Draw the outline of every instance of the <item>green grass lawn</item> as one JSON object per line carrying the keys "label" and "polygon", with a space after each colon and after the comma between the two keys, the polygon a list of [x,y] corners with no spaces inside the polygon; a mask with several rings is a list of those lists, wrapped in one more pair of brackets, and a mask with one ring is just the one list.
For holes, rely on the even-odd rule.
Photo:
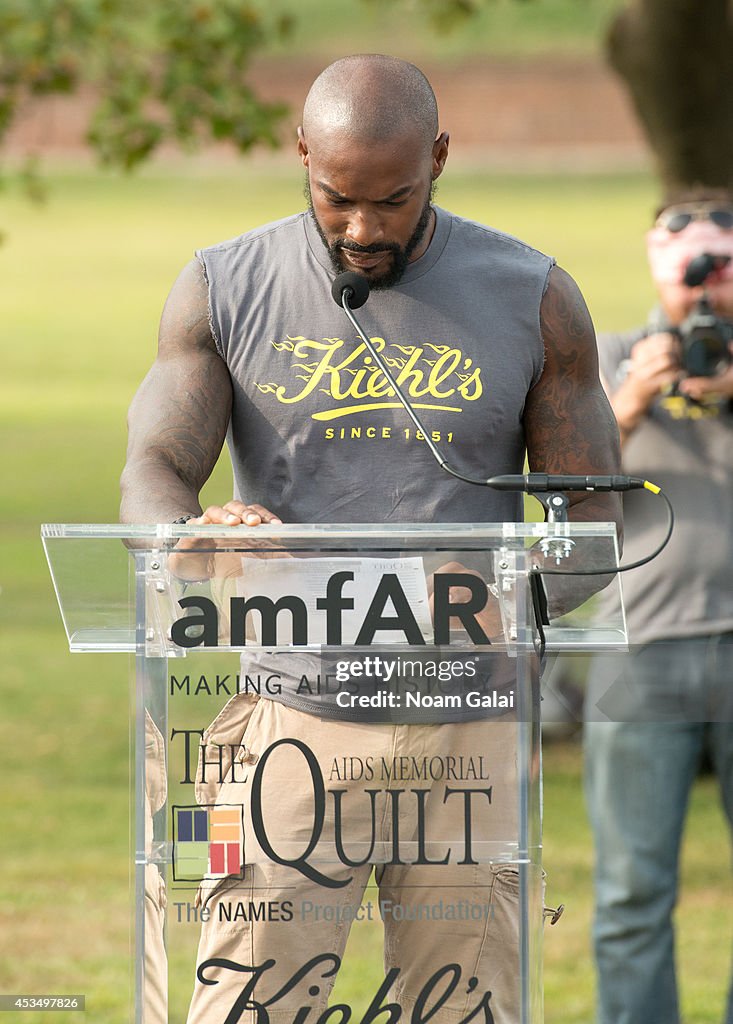
{"label": "green grass lawn", "polygon": [[390,53],[410,59],[448,60],[469,57],[482,58],[487,56],[528,57],[551,52],[554,56],[599,53],[603,30],[612,15],[622,4],[622,0],[504,0],[475,0],[470,6],[478,12],[471,17],[454,21],[451,26],[431,23],[427,14],[442,5],[431,0],[269,0],[255,0],[255,6],[275,18],[285,15],[293,19],[292,30],[283,43],[273,45],[270,51],[276,54],[306,53],[329,58],[342,51],[346,35],[352,41],[351,50],[357,52],[383,52],[386,46]]}
{"label": "green grass lawn", "polygon": [[[277,161],[261,161],[239,168],[213,169],[200,165],[152,168],[136,179],[117,179],[81,169],[53,172],[50,203],[40,209],[6,193],[0,203],[0,224],[8,235],[0,253],[0,327],[4,370],[0,378],[0,449],[2,453],[2,536],[0,540],[0,748],[3,806],[0,918],[0,992],[87,992],[91,1024],[120,1024],[128,992],[128,666],[123,656],[68,655],[38,537],[40,522],[101,522],[117,520],[117,482],[124,456],[126,406],[153,357],[158,316],[168,288],[194,249],[301,208],[300,171]],[[641,239],[656,194],[648,176],[494,176],[458,168],[444,177],[437,200],[452,209],[511,231],[551,253],[578,278],[599,328],[631,326],[651,303]],[[573,745],[548,748],[546,760],[546,853],[550,903],[567,903],[562,923],[546,932],[546,1020],[558,1024],[591,1024],[594,981],[589,943],[591,849],[581,794],[579,750]],[[684,858],[684,895],[679,914],[685,1024],[711,1024],[720,1018],[731,940],[729,849],[713,783],[703,779],[693,801]],[[206,493],[218,498],[229,496],[229,470],[222,464]]]}

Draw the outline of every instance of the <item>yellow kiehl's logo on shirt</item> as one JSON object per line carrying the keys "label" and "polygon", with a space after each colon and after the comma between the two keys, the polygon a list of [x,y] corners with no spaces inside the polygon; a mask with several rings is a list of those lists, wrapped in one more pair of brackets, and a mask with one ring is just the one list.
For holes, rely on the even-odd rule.
{"label": "yellow kiehl's logo on shirt", "polygon": [[[283,404],[299,403],[313,394],[325,394],[333,404],[312,414],[313,420],[330,420],[374,410],[401,407],[393,388],[373,361],[364,342],[353,348],[350,344],[348,354],[342,358],[346,342],[339,338],[326,338],[318,341],[299,336],[288,336],[286,341],[270,343],[277,351],[292,352],[293,383],[254,383],[260,392],[273,395]],[[461,413],[463,409],[460,403],[475,401],[482,395],[481,369],[458,348],[427,343],[422,346],[389,344],[381,337],[372,337],[371,342],[393,372],[397,383],[418,408]]]}

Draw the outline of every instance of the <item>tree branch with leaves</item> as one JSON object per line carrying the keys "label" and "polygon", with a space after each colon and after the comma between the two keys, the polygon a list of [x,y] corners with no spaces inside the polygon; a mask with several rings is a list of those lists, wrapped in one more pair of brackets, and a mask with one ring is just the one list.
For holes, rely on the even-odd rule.
{"label": "tree branch with leaves", "polygon": [[255,94],[246,78],[251,58],[271,39],[285,34],[290,26],[286,18],[268,20],[242,0],[129,0],[0,0],[0,143],[32,99],[49,94],[72,94],[87,86],[98,99],[87,130],[87,140],[104,164],[132,170],[164,143],[172,141],[188,149],[210,140],[228,140],[243,154],[259,143],[277,146],[277,128],[287,109],[283,104],[268,102]]}

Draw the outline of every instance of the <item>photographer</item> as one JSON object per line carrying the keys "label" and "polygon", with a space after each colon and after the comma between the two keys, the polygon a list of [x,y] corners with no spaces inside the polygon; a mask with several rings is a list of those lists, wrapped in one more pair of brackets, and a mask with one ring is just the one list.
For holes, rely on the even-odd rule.
{"label": "photographer", "polygon": [[[586,790],[596,849],[594,938],[599,980],[599,1024],[677,1024],[679,1020],[672,918],[677,892],[679,848],[688,798],[702,758],[707,756],[719,777],[726,816],[733,824],[733,718],[730,707],[733,676],[733,368],[730,339],[733,335],[733,203],[728,193],[679,194],[662,208],[647,238],[649,264],[660,302],[644,329],[599,339],[601,370],[622,437],[624,472],[656,481],[671,498],[677,523],[670,545],[652,563],[625,575],[624,595],[631,646],[629,655],[597,658],[591,667],[586,704]],[[634,495],[625,500],[625,561],[633,561],[652,549],[664,527],[651,503]],[[733,995],[729,996],[726,1023],[733,1024]]]}
{"label": "photographer", "polygon": [[[675,203],[662,210],[647,237],[650,266],[660,299],[660,307],[654,311],[646,329],[606,340],[608,347],[628,346],[628,356],[620,361],[615,376],[619,383],[615,389],[611,378],[611,400],[623,441],[638,427],[657,398],[676,392],[698,403],[733,397],[733,363],[725,348],[731,336],[733,308],[733,209],[728,202],[710,200],[688,203]],[[695,320],[712,320],[708,313],[699,314],[697,307],[707,300],[719,322],[709,328],[695,326]],[[696,340],[695,335],[712,335],[713,344],[706,347],[707,357],[691,347]],[[704,277],[705,256],[709,257],[710,272]],[[705,217],[709,211],[716,220]],[[676,403],[681,410],[685,403]]]}

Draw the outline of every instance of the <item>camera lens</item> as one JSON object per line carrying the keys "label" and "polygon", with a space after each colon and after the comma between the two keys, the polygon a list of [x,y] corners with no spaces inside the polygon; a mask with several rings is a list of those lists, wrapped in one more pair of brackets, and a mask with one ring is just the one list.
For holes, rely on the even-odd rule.
{"label": "camera lens", "polygon": [[692,330],[683,342],[684,364],[686,370],[692,376],[715,376],[726,368],[729,362],[729,355],[727,346],[719,333],[712,332],[703,327],[699,327]]}

